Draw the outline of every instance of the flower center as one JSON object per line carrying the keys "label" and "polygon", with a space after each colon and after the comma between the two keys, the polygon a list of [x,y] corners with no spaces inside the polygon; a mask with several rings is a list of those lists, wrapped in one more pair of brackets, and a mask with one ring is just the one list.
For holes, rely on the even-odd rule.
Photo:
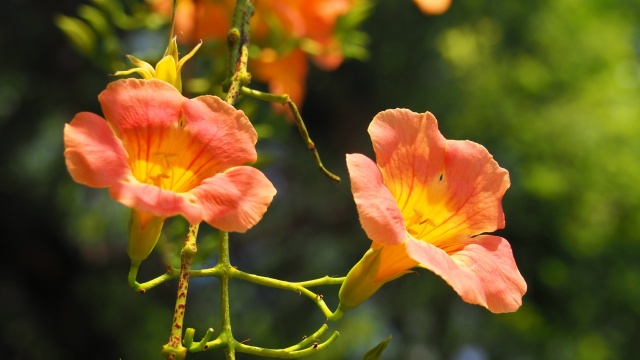
{"label": "flower center", "polygon": [[434,228],[438,225],[430,218],[425,218],[424,214],[420,211],[416,209],[413,209],[413,215],[404,221],[408,232],[411,236],[417,237],[426,231],[428,228],[425,224],[429,225]]}
{"label": "flower center", "polygon": [[194,173],[188,169],[184,169],[180,166],[176,166],[178,155],[173,153],[167,153],[159,152],[152,155],[149,161],[143,160],[137,160],[134,164],[134,175],[140,182],[156,186],[164,190],[169,190],[175,192],[186,192],[195,186],[192,183],[194,179]]}

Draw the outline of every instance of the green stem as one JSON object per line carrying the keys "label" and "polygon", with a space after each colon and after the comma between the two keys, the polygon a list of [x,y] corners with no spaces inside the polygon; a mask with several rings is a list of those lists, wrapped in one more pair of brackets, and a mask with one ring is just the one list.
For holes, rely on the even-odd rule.
{"label": "green stem", "polygon": [[133,264],[132,262],[128,276],[128,282],[131,287],[137,292],[144,293],[148,290],[154,287],[167,281],[178,277],[180,273],[179,269],[168,266],[167,272],[153,279],[143,283],[138,283],[136,279],[139,267],[139,264]]}
{"label": "green stem", "polygon": [[[328,328],[326,324],[311,337],[306,338],[300,343],[292,347],[284,349],[272,349],[250,346],[245,344],[239,343],[237,347],[238,352],[246,353],[264,357],[291,358],[296,358],[308,356],[328,347],[339,337],[339,333],[336,330],[325,342],[318,342],[318,337]],[[303,347],[308,346],[301,350],[296,350]]]}
{"label": "green stem", "polygon": [[326,276],[321,278],[301,282],[297,282],[293,283],[299,286],[305,287],[309,287],[325,285],[341,285],[344,281],[346,277],[333,278],[333,277]]}
{"label": "green stem", "polygon": [[[319,342],[319,339],[329,327],[325,323],[316,332],[295,345],[282,349],[270,349],[252,346],[232,340],[234,352],[247,353],[263,357],[296,358],[306,356],[312,354],[329,346],[336,340],[339,334],[336,330],[328,339],[323,342]],[[203,340],[197,344],[188,349],[193,352],[218,348],[229,345],[228,340],[221,335],[217,339],[205,343],[207,337],[213,330],[209,329],[209,331]],[[188,335],[192,340],[193,333],[192,331],[185,334],[185,343]]]}
{"label": "green stem", "polygon": [[[332,320],[336,315],[328,308],[323,299],[322,295],[317,294],[298,284],[247,273],[241,271],[231,267],[229,270],[231,278],[236,278],[261,285],[276,288],[288,290],[297,292],[306,296],[316,303],[316,304],[327,318]],[[336,285],[340,283],[345,279],[343,278],[335,281]],[[315,280],[311,282],[319,282]],[[333,284],[333,281],[328,282]],[[328,279],[332,278],[326,277]]]}
{"label": "green stem", "polygon": [[[229,60],[227,66],[227,79],[230,83],[225,101],[233,107],[243,85],[247,85],[251,78],[247,71],[248,55],[248,49],[250,38],[250,20],[254,12],[253,0],[237,0],[234,12],[231,28],[228,33],[227,42],[229,53]],[[212,345],[225,344],[224,352],[227,360],[235,360],[235,347],[237,343],[233,337],[231,325],[229,302],[229,271],[231,267],[229,257],[228,232],[220,231],[219,258],[218,266],[221,272],[220,277],[222,317],[222,332]]]}
{"label": "green stem", "polygon": [[283,94],[281,95],[263,92],[251,89],[246,87],[242,87],[240,92],[244,95],[250,96],[265,101],[272,102],[288,106],[294,117],[295,123],[303,140],[308,148],[311,152],[318,167],[322,173],[330,179],[336,182],[340,182],[341,181],[340,177],[330,172],[323,164],[314,143],[311,139],[307,129],[296,105],[290,98],[288,94]]}
{"label": "green stem", "polygon": [[243,85],[248,85],[250,81],[250,75],[247,71],[248,57],[249,52],[248,49],[250,38],[250,20],[255,10],[254,11],[253,0],[238,0],[234,12],[232,25],[227,36],[227,43],[229,50],[229,60],[227,66],[227,79],[225,82],[228,86],[226,101],[230,104],[234,105]]}
{"label": "green stem", "polygon": [[[167,281],[177,278],[180,274],[180,269],[169,266],[167,272],[153,279],[143,283],[138,283],[136,279],[139,268],[139,265],[132,264],[128,276],[129,285],[136,291],[143,293]],[[308,288],[310,287],[326,285],[341,285],[344,281],[345,277],[334,278],[325,275],[324,277],[316,279],[299,282],[290,282],[291,286],[296,286]],[[221,277],[223,269],[217,265],[211,268],[190,270],[189,275],[191,277]]]}
{"label": "green stem", "polygon": [[162,349],[163,356],[170,360],[181,360],[186,357],[187,349],[182,344],[182,338],[183,324],[189,280],[189,274],[193,259],[197,251],[196,241],[199,225],[191,225],[182,250],[181,261],[180,280],[178,287],[173,319],[169,341]]}
{"label": "green stem", "polygon": [[220,278],[221,294],[221,313],[222,331],[218,338],[219,339],[226,343],[225,354],[227,360],[235,360],[235,347],[237,343],[233,337],[231,324],[230,313],[229,286],[230,273],[232,272],[233,268],[231,267],[229,253],[229,237],[227,232],[220,231],[219,254],[219,260],[218,265],[222,269]]}

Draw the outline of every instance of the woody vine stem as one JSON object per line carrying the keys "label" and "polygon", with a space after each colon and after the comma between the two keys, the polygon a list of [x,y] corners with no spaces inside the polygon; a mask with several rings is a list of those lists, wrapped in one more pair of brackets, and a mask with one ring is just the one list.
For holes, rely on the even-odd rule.
{"label": "woody vine stem", "polygon": [[[187,353],[222,348],[227,360],[234,360],[237,352],[247,353],[264,357],[297,358],[312,354],[331,345],[339,335],[336,331],[321,343],[319,340],[329,327],[324,323],[313,335],[303,337],[302,341],[290,347],[279,349],[270,349],[248,345],[235,339],[233,335],[230,313],[229,282],[233,278],[269,287],[292,291],[304,295],[315,303],[328,320],[336,321],[342,317],[343,311],[339,308],[333,313],[326,305],[321,295],[308,289],[314,286],[323,285],[341,285],[345,278],[333,278],[326,276],[318,279],[294,283],[260,276],[240,271],[231,265],[229,254],[229,233],[220,231],[218,265],[208,269],[192,270],[191,266],[197,250],[196,241],[199,225],[197,224],[189,227],[181,254],[181,264],[180,269],[169,267],[166,273],[144,283],[139,283],[136,279],[140,263],[132,263],[128,277],[129,286],[142,293],[173,278],[179,278],[174,314],[168,343],[163,346],[162,353],[165,358],[171,360],[181,360],[186,358]],[[330,172],[323,166],[315,146],[308,133],[296,106],[286,94],[280,95],[265,93],[246,88],[252,78],[247,70],[250,33],[250,20],[254,12],[253,0],[237,0],[231,28],[228,33],[227,42],[229,52],[227,78],[222,87],[227,91],[226,102],[233,106],[240,95],[246,95],[266,101],[287,105],[291,110],[300,133],[321,172],[335,182],[341,179]],[[183,338],[183,326],[189,281],[190,277],[205,277],[218,277],[220,281],[221,311],[221,330],[217,337],[212,340],[214,330],[210,327],[199,342],[194,342],[195,330],[191,328],[185,329]],[[177,0],[174,3],[174,21],[177,4]],[[171,38],[173,37],[174,23],[171,27]]]}

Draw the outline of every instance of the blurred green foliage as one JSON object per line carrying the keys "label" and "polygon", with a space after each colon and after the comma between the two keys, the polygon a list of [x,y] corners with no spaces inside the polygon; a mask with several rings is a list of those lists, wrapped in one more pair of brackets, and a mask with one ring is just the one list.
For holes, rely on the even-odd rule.
{"label": "blurred green foliage", "polygon": [[[502,167],[509,169],[512,185],[503,202],[508,226],[498,233],[511,242],[518,265],[529,286],[522,308],[514,314],[498,315],[462,302],[440,278],[424,270],[385,285],[372,299],[329,327],[342,335],[330,349],[314,355],[313,359],[357,359],[390,335],[394,336],[381,359],[634,359],[640,338],[640,232],[640,2],[628,0],[539,0],[523,2],[454,1],[450,10],[440,17],[426,17],[409,1],[379,0],[363,26],[370,40],[368,62],[348,61],[332,74],[313,69],[308,80],[309,93],[302,114],[327,167],[347,179],[344,153],[358,152],[373,156],[366,128],[377,111],[398,107],[434,112],[447,139],[470,139],[486,146]],[[154,359],[168,338],[175,288],[173,281],[141,296],[128,288],[125,228],[128,210],[111,200],[106,190],[87,189],[70,181],[62,155],[62,128],[78,111],[100,112],[96,96],[112,79],[106,67],[125,63],[125,52],[148,59],[161,54],[166,36],[142,28],[160,28],[161,22],[141,16],[135,1],[126,1],[123,18],[114,17],[113,1],[7,1],[0,16],[5,31],[0,40],[5,55],[0,58],[0,198],[6,272],[0,285],[3,359]],[[280,191],[262,223],[246,234],[232,234],[232,262],[242,270],[292,281],[345,274],[370,245],[359,225],[347,180],[337,186],[320,175],[294,129],[272,114],[269,104],[244,102],[248,113],[268,136],[259,142],[265,172]],[[318,328],[325,320],[310,301],[295,294],[234,282],[231,287],[232,317],[238,339],[251,338],[250,345],[286,347]],[[185,323],[196,330],[196,338],[219,323],[219,303],[215,279],[193,279]],[[168,223],[158,250],[142,265],[140,280],[161,274],[165,263],[175,263],[186,224],[178,218]],[[215,259],[215,231],[204,227],[199,238],[199,265],[211,265]],[[78,53],[111,31],[120,42],[99,45],[99,55],[89,60]],[[337,289],[327,287],[324,298],[334,308]],[[189,356],[193,359],[220,358],[221,354],[208,352]],[[70,43],[60,29],[79,34]],[[207,65],[224,64],[224,53]]]}

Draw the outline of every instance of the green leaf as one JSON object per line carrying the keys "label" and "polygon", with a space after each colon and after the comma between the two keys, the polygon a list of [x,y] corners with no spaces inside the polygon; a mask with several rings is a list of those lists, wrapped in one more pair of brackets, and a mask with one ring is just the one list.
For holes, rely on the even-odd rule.
{"label": "green leaf", "polygon": [[78,9],[78,13],[80,17],[87,21],[87,23],[91,24],[98,34],[102,35],[107,34],[111,32],[111,28],[103,12],[94,7],[86,5],[81,5]]}
{"label": "green leaf", "polygon": [[65,33],[72,43],[80,52],[89,56],[94,53],[96,45],[96,35],[89,25],[83,21],[79,19],[62,15],[58,15],[55,19],[56,25]]}
{"label": "green leaf", "polygon": [[392,338],[390,335],[389,337],[367,352],[362,359],[363,360],[378,360],[387,346],[391,340]]}

